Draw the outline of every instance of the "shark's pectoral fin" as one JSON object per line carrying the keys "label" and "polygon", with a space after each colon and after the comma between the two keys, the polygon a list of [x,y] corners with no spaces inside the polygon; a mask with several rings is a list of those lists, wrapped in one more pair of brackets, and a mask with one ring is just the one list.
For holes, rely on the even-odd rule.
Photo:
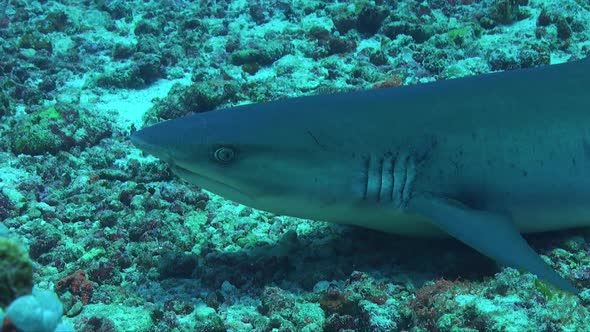
{"label": "shark's pectoral fin", "polygon": [[415,196],[410,201],[408,206],[410,210],[427,218],[435,225],[450,235],[456,238],[485,255],[494,259],[500,263],[510,266],[524,269],[562,289],[577,295],[578,290],[569,282],[559,275],[548,265],[540,257],[527,243],[508,217],[494,213],[472,209],[454,200],[430,196]]}

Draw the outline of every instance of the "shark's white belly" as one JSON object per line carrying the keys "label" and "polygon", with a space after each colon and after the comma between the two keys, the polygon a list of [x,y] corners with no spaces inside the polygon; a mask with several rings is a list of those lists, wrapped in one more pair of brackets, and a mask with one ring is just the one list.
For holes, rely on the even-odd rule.
{"label": "shark's white belly", "polygon": [[[319,214],[322,220],[335,223],[354,225],[373,229],[385,232],[410,236],[433,237],[444,237],[448,235],[434,226],[426,219],[417,215],[380,206],[370,206],[345,206],[329,208],[323,207],[318,207],[319,210],[314,213],[316,219]],[[557,202],[541,202],[537,205],[528,201],[519,206],[517,202],[512,202],[511,206],[500,207],[504,214],[508,215],[522,233],[529,233],[550,231],[581,227],[590,227],[590,204],[583,204],[577,199],[569,204],[554,204]],[[306,210],[313,212],[313,208],[308,204]]]}

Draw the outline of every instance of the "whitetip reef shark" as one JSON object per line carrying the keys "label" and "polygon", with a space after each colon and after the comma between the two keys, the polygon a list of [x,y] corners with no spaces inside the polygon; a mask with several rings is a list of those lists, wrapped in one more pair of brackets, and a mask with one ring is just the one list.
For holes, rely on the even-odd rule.
{"label": "whitetip reef shark", "polygon": [[528,271],[563,290],[578,294],[577,289],[548,265],[528,244],[520,233],[550,231],[590,225],[590,59],[559,64],[414,85],[363,91],[291,98],[256,104],[243,105],[162,122],[131,134],[131,141],[136,147],[165,161],[180,178],[229,199],[258,209],[289,216],[353,225],[409,236],[432,236],[449,235],[502,264]]}

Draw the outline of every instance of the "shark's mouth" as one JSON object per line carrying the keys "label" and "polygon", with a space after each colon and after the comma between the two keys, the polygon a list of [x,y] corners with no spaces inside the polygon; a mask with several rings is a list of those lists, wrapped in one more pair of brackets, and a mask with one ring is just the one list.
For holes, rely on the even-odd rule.
{"label": "shark's mouth", "polygon": [[231,185],[217,180],[202,174],[194,172],[188,169],[182,167],[175,164],[171,164],[171,169],[174,174],[183,179],[208,191],[210,191],[223,197],[245,205],[251,205],[254,201],[254,197]]}

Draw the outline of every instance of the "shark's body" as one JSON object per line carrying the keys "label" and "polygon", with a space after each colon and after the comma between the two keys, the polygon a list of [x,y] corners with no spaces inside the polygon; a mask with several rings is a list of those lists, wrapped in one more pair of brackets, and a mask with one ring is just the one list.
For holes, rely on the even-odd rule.
{"label": "shark's body", "polygon": [[449,234],[498,261],[528,270],[564,289],[575,292],[575,288],[547,266],[526,243],[518,233],[554,230],[590,225],[590,59],[563,64],[396,88],[288,99],[193,115],[159,124],[135,133],[131,140],[140,148],[170,162],[175,173],[189,181],[241,203],[272,212],[299,217],[360,226],[407,235]]}

